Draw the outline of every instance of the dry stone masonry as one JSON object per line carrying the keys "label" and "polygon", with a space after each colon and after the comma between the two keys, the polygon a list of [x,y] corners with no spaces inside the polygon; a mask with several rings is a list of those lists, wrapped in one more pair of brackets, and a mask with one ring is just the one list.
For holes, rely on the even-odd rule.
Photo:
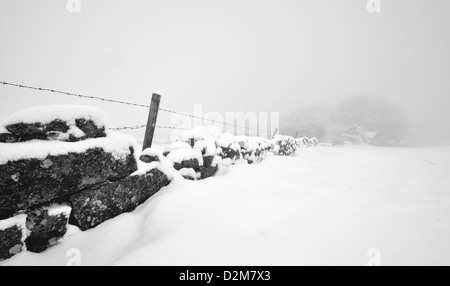
{"label": "dry stone masonry", "polygon": [[69,223],[85,230],[92,228],[113,217],[133,210],[171,181],[171,175],[157,163],[149,164],[143,162],[138,163],[144,170],[139,169],[135,154],[136,146],[135,139],[127,135],[110,132],[107,127],[107,120],[102,111],[90,107],[68,106],[48,106],[25,110],[11,116],[0,129],[0,260],[8,258],[22,251],[41,252],[54,245],[65,235]]}
{"label": "dry stone masonry", "polygon": [[227,133],[222,133],[214,126],[200,127],[184,132],[180,140],[159,148],[149,148],[138,154],[135,140],[130,136],[109,131],[105,114],[100,110],[90,107],[56,105],[31,108],[14,114],[0,126],[0,260],[7,259],[22,251],[41,252],[58,243],[66,235],[68,224],[73,225],[84,231],[95,227],[107,220],[134,209],[171,182],[175,174],[189,180],[201,180],[215,175],[219,168],[233,165],[239,160],[251,164],[258,163],[269,155],[291,156],[300,148],[315,146],[319,143],[316,138],[277,136],[271,139],[237,136]]}

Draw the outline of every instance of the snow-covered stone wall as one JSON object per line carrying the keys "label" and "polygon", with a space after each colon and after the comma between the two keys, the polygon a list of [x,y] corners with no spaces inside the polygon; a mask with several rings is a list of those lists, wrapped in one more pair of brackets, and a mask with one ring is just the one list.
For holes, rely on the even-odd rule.
{"label": "snow-covered stone wall", "polygon": [[212,176],[220,169],[240,162],[255,164],[272,155],[291,156],[299,148],[318,145],[317,139],[276,136],[270,140],[258,137],[236,136],[229,133],[222,133],[214,126],[199,127],[184,133],[180,140],[167,145],[162,149],[150,148],[143,151],[138,159],[136,142],[133,137],[109,131],[107,118],[103,112],[92,107],[68,106],[47,106],[28,109],[13,115],[0,126],[0,260],[8,258],[22,251],[41,252],[54,245],[65,236],[68,225],[75,225],[83,231],[93,228],[107,220],[134,209],[170,182],[176,173],[188,180],[201,180]]}
{"label": "snow-covered stone wall", "polygon": [[196,128],[183,133],[179,141],[173,142],[165,146],[160,150],[150,148],[142,152],[140,160],[147,163],[165,161],[169,162],[178,173],[186,179],[193,180],[198,180],[207,178],[214,175],[221,166],[227,167],[234,164],[238,161],[245,162],[251,164],[262,161],[266,156],[271,155],[289,156],[294,154],[296,150],[302,146],[307,147],[317,144],[316,139],[302,138],[298,139],[288,136],[276,136],[270,140],[259,137],[235,136],[229,133],[221,133],[217,127],[210,126]]}
{"label": "snow-covered stone wall", "polygon": [[134,137],[109,131],[107,125],[107,119],[103,112],[91,107],[67,106],[47,106],[28,109],[13,115],[5,121],[0,129],[0,260],[8,258],[26,249],[33,252],[40,252],[57,243],[60,238],[64,236],[69,223],[85,230],[92,228],[107,220],[123,213],[131,211],[169,183],[172,175],[158,163],[152,164],[138,163],[135,152],[136,144]]}

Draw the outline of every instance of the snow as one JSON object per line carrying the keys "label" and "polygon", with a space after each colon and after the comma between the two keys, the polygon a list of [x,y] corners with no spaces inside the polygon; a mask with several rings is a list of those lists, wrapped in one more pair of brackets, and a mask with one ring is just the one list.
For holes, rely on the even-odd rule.
{"label": "snow", "polygon": [[224,166],[227,167],[232,165],[233,164],[233,160],[229,158],[224,158],[221,163],[223,167]]}
{"label": "snow", "polygon": [[69,218],[71,213],[72,209],[71,207],[67,205],[63,205],[53,204],[47,210],[49,216],[56,216],[63,215],[67,218]]}
{"label": "snow", "polygon": [[244,135],[238,135],[240,136],[235,136],[235,142],[239,144],[240,146],[244,146],[247,141],[249,141],[249,137],[248,137]]}
{"label": "snow", "polygon": [[0,143],[0,165],[5,164],[10,161],[15,161],[23,159],[30,159],[34,158],[43,160],[48,156],[66,155],[70,152],[75,153],[83,153],[90,149],[97,148],[102,148],[105,152],[110,153],[117,159],[125,159],[126,156],[130,154],[130,147],[133,147],[136,151],[136,142],[133,136],[114,132],[110,132],[107,137],[101,138],[89,139],[77,142],[44,141],[38,140],[16,143]]}
{"label": "snow", "polygon": [[164,158],[163,154],[160,149],[156,148],[147,148],[141,152],[141,155],[147,155],[153,157],[157,157],[160,161]]}
{"label": "snow", "polygon": [[168,153],[167,159],[174,163],[180,163],[183,161],[193,159],[197,159],[201,166],[202,164],[203,166],[203,159],[201,151],[198,149],[194,149],[189,147],[189,148],[178,149],[174,150],[169,154]]}
{"label": "snow", "polygon": [[26,221],[27,215],[25,214],[22,214],[15,216],[5,220],[0,220],[0,231],[5,230],[12,227],[17,226],[22,232],[21,242],[23,243],[22,250],[23,251],[27,250],[26,249],[24,242],[28,235],[28,231],[26,228]]}
{"label": "snow", "polygon": [[222,163],[222,157],[221,157],[217,155],[215,155],[211,164],[212,167],[214,167]]}
{"label": "snow", "polygon": [[37,106],[25,109],[22,110],[13,114],[7,119],[3,123],[4,126],[20,123],[38,123],[46,124],[58,119],[66,122],[70,125],[75,125],[75,119],[82,119],[91,120],[95,123],[97,127],[107,127],[108,120],[106,114],[101,110],[97,108],[89,106],[71,105],[46,105],[44,106]]}
{"label": "snow", "polygon": [[194,148],[199,149],[202,153],[202,155],[204,150],[204,156],[213,156],[216,152],[216,147],[215,143],[212,139],[206,138],[208,139],[204,139],[196,141],[194,145]]}
{"label": "snow", "polygon": [[195,172],[195,170],[191,168],[183,168],[178,171],[180,175],[185,176],[191,177],[192,178],[196,180],[197,180],[201,177],[201,173],[199,173]]}
{"label": "snow", "polygon": [[235,137],[233,134],[229,133],[221,133],[218,137],[216,141],[216,143],[219,147],[223,147],[225,148],[229,146],[233,143],[235,142]]}
{"label": "snow", "polygon": [[172,152],[173,150],[187,148],[191,148],[191,144],[190,146],[188,143],[180,141],[176,141],[166,146],[164,146],[163,150],[164,153],[168,152]]}
{"label": "snow", "polygon": [[252,152],[257,150],[259,148],[259,144],[253,140],[251,139],[247,141],[244,146],[247,151],[252,151]]}
{"label": "snow", "polygon": [[367,146],[319,147],[299,150],[296,157],[270,156],[260,164],[242,164],[220,169],[216,176],[200,181],[189,181],[176,174],[172,183],[153,196],[135,211],[121,215],[85,232],[75,231],[60,244],[40,254],[25,252],[1,263],[0,265],[66,265],[68,251],[75,248],[81,252],[81,265],[366,265],[370,258],[367,254],[372,249],[379,250],[381,265],[450,265],[450,179],[450,147],[408,149],[380,148]]}
{"label": "snow", "polygon": [[141,160],[137,160],[138,170],[131,174],[130,176],[143,175],[147,173],[151,170],[157,168],[167,176],[169,180],[172,180],[176,172],[171,161],[164,157],[159,149],[152,147],[153,148],[148,148],[143,151],[139,155],[139,152],[136,153],[136,157],[138,158],[142,155],[158,156],[160,161],[158,163],[157,161],[149,163],[142,162]]}
{"label": "snow", "polygon": [[76,126],[72,125],[71,125],[67,131],[68,132],[58,132],[54,131],[53,133],[54,133],[57,135],[52,137],[53,140],[64,141],[68,141],[70,137],[70,135],[74,136],[76,138],[81,138],[86,135],[83,131]]}
{"label": "snow", "polygon": [[241,146],[236,142],[234,143],[233,143],[228,147],[231,148],[232,150],[239,151],[241,150]]}
{"label": "snow", "polygon": [[253,138],[252,138],[255,143],[259,144],[259,146],[261,149],[265,149],[271,146],[270,141],[264,138],[260,137],[255,137]]}
{"label": "snow", "polygon": [[0,231],[3,230],[10,228],[14,226],[18,226],[20,228],[25,229],[26,215],[24,214],[23,214],[3,220],[0,220]]}
{"label": "snow", "polygon": [[376,136],[378,132],[374,131],[363,131],[362,130],[361,135],[367,138],[372,139],[376,137],[374,136]]}
{"label": "snow", "polygon": [[0,134],[5,133],[10,133],[5,127],[0,125]]}

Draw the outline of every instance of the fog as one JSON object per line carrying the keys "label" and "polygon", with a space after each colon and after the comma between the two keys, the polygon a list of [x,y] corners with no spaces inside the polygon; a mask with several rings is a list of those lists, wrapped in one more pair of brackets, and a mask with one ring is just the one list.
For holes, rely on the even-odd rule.
{"label": "fog", "polygon": [[[359,96],[380,98],[400,108],[423,143],[436,144],[450,144],[450,38],[450,1],[446,0],[381,0],[381,13],[368,13],[365,0],[276,0],[179,0],[132,0],[81,0],[81,13],[68,13],[65,0],[34,1],[30,0],[1,0],[0,8],[0,81],[4,81],[140,103],[148,104],[152,93],[159,90],[162,94],[162,107],[192,113],[196,104],[202,104],[203,112],[280,112],[281,126],[284,118],[301,109],[313,106],[333,106],[345,100]],[[0,122],[13,112],[28,106],[57,103],[86,104],[100,107],[110,115],[112,127],[146,124],[147,110],[4,86],[0,86]],[[160,117],[161,123],[170,124],[170,117]]]}

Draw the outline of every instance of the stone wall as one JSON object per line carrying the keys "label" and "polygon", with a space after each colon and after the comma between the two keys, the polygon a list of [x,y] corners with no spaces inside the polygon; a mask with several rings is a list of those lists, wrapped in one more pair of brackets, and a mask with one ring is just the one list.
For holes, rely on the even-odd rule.
{"label": "stone wall", "polygon": [[[286,136],[277,136],[271,140],[213,132],[196,132],[189,133],[181,140],[166,146],[163,151],[150,148],[143,151],[138,161],[136,157],[136,143],[130,136],[111,132],[105,127],[89,117],[84,116],[70,120],[64,120],[56,118],[42,122],[21,122],[14,119],[13,123],[0,128],[0,260],[9,258],[22,251],[41,252],[54,245],[65,236],[68,224],[76,226],[83,231],[93,228],[105,221],[126,212],[132,211],[171,181],[173,176],[172,172],[178,172],[185,178],[191,180],[199,180],[214,176],[220,166],[234,165],[239,160],[252,164],[259,162],[271,154],[285,156],[293,155],[298,148],[304,145],[312,146],[317,145],[317,140],[304,138],[296,139]],[[84,115],[90,112],[83,110]]]}
{"label": "stone wall", "polygon": [[[21,122],[1,128],[0,137],[3,141],[0,145],[0,260],[9,258],[22,251],[41,252],[54,245],[65,235],[69,223],[78,227],[83,231],[97,226],[107,220],[134,209],[171,181],[170,175],[162,172],[157,163],[152,165],[144,163],[145,171],[139,171],[135,152],[136,144],[134,139],[127,135],[110,132],[103,126],[97,126],[96,122],[83,118],[77,118],[69,123],[56,119],[49,122]],[[75,126],[80,132],[74,132]]]}

